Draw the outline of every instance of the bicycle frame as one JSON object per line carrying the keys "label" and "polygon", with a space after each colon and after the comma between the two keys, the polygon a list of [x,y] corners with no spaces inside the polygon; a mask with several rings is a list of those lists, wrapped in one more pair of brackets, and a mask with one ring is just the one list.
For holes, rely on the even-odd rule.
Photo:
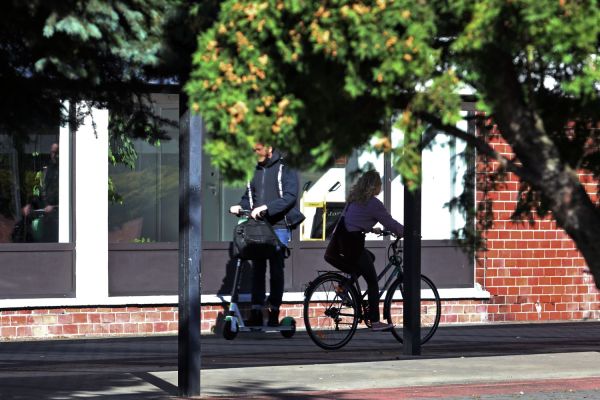
{"label": "bicycle frame", "polygon": [[[401,276],[403,264],[402,261],[402,257],[398,254],[402,253],[402,250],[394,248],[394,251],[392,255],[388,256],[388,262],[384,269],[378,274],[377,279],[378,284],[390,270],[390,269],[395,268],[385,282],[383,286],[380,286],[379,297],[380,301],[383,296],[383,294],[387,291],[398,276]],[[352,276],[353,283],[357,291],[361,297],[360,299],[362,303],[368,295],[366,290],[363,294],[360,285],[357,276],[353,275]],[[389,245],[393,247],[393,243]],[[362,315],[362,309],[361,312]]]}

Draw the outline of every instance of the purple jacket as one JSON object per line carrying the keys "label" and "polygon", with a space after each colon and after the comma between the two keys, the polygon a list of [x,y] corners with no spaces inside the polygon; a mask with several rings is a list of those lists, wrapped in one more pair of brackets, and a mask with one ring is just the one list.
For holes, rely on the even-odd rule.
{"label": "purple jacket", "polygon": [[378,222],[382,224],[386,230],[388,230],[402,237],[404,228],[403,225],[398,222],[390,215],[381,201],[373,196],[366,204],[352,203],[347,207],[344,217],[347,230],[351,232],[356,231],[370,232],[374,225]]}

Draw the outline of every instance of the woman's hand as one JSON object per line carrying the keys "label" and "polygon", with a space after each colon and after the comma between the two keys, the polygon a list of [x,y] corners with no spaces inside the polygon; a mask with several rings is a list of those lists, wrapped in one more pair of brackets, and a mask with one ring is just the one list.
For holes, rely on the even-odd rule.
{"label": "woman's hand", "polygon": [[383,231],[382,229],[378,227],[373,227],[375,228],[372,228],[371,232],[377,234],[377,235],[381,235]]}

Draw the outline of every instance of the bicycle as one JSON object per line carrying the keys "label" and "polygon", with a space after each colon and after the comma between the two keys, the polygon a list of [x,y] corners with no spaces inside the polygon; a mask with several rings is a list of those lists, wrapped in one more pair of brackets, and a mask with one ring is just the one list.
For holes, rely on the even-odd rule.
{"label": "bicycle", "polygon": [[[357,276],[335,271],[319,271],[320,275],[308,284],[304,294],[303,316],[307,333],[314,343],[323,349],[330,350],[339,349],[348,343],[355,333],[360,322],[364,322],[369,328],[367,292],[362,293]],[[391,330],[393,336],[403,344],[403,275],[402,250],[399,244],[400,238],[396,237],[387,250],[388,263],[382,272],[377,277],[379,283],[391,269],[391,273],[379,293],[379,299],[386,293],[383,310],[384,319],[395,326]],[[441,300],[437,288],[427,276],[421,274],[421,345],[431,339],[438,327],[441,315]],[[390,236],[390,232],[384,231],[383,234]]]}

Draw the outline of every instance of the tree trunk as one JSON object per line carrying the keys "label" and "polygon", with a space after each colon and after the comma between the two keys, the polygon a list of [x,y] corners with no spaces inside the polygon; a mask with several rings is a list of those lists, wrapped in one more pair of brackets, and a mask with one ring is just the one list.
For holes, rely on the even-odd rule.
{"label": "tree trunk", "polygon": [[572,239],[583,256],[594,277],[596,287],[600,288],[600,212],[592,202],[578,178],[577,172],[563,161],[555,144],[545,130],[543,122],[525,102],[521,87],[509,56],[497,50],[482,63],[489,78],[484,84],[484,89],[495,113],[493,118],[498,124],[502,136],[512,148],[517,157],[532,178],[528,183],[542,195],[543,200],[558,224]]}

